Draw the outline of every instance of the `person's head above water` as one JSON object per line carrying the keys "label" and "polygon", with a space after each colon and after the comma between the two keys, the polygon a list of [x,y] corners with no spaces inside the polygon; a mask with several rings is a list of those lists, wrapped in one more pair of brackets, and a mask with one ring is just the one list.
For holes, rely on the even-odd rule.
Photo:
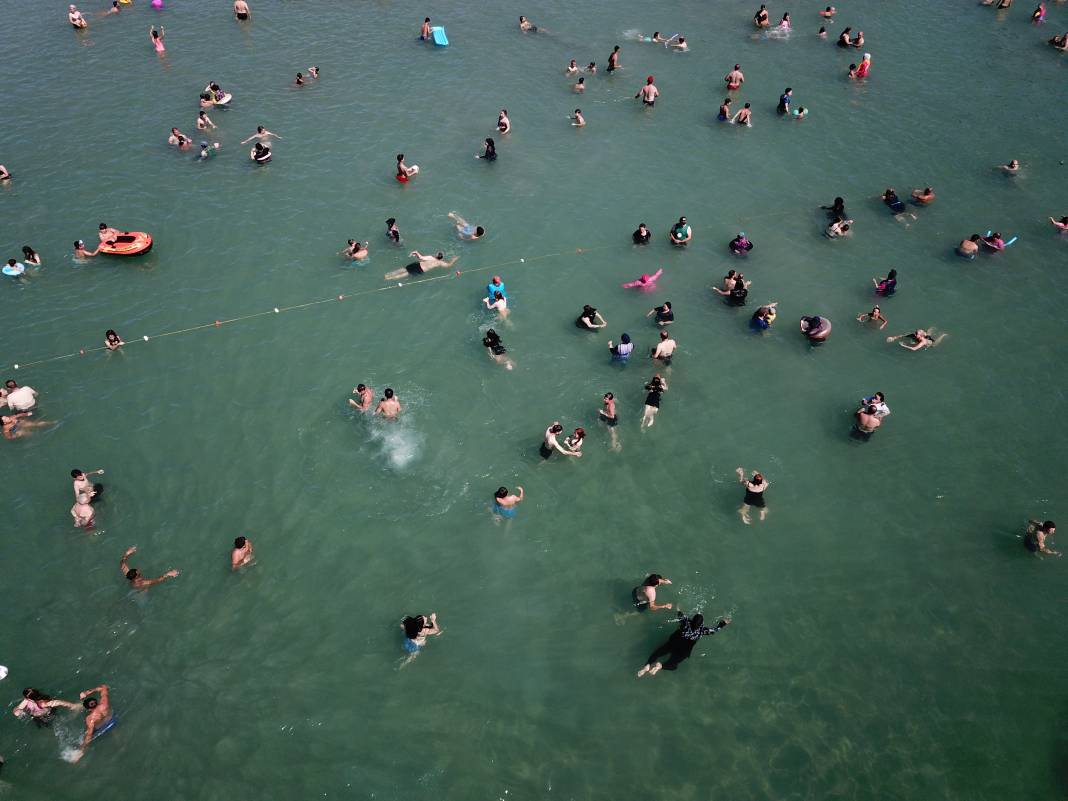
{"label": "person's head above water", "polygon": [[699,613],[694,615],[691,619],[691,624],[696,627],[699,627],[703,625],[704,619],[702,614]]}
{"label": "person's head above water", "polygon": [[234,541],[234,547],[239,549],[244,548],[247,543],[246,537],[242,536],[237,536]]}
{"label": "person's head above water", "polygon": [[392,388],[386,388],[384,391],[384,397],[387,399],[392,399],[394,396],[394,392]]}
{"label": "person's head above water", "polygon": [[661,330],[660,335],[660,339],[662,340],[666,340],[669,336],[668,331],[666,330]]}
{"label": "person's head above water", "polygon": [[631,340],[628,333],[622,333],[620,340],[622,344],[630,344]]}
{"label": "person's head above water", "polygon": [[563,431],[563,426],[558,421],[553,423],[550,427],[549,431],[554,434],[559,433]]}
{"label": "person's head above water", "polygon": [[495,498],[502,499],[508,496],[508,491],[506,487],[502,486],[495,492]]}
{"label": "person's head above water", "polygon": [[596,309],[589,305],[584,305],[582,315],[586,317],[593,317],[596,313]]}
{"label": "person's head above water", "polygon": [[897,275],[897,273],[896,269],[891,269],[888,274],[887,277],[888,280],[895,280]]}
{"label": "person's head above water", "polygon": [[404,157],[404,153],[399,153],[401,154],[397,154],[396,158],[398,162],[399,162],[403,161]]}
{"label": "person's head above water", "polygon": [[648,75],[646,80],[647,84],[653,84],[654,80],[654,78],[652,75]]}
{"label": "person's head above water", "polygon": [[603,398],[605,399],[603,400],[614,400],[614,394],[611,392],[609,392],[604,394]]}
{"label": "person's head above water", "polygon": [[126,573],[127,580],[132,581],[136,580],[140,575],[139,569],[134,568],[130,568]]}
{"label": "person's head above water", "polygon": [[651,574],[643,581],[643,586],[654,587],[658,586],[662,582],[663,578],[658,574]]}
{"label": "person's head above water", "polygon": [[83,704],[84,708],[88,710],[92,710],[96,708],[99,703],[97,699],[92,697],[84,698]]}
{"label": "person's head above water", "polygon": [[78,479],[84,476],[84,472],[78,469],[72,469],[71,472],[71,478]]}
{"label": "person's head above water", "polygon": [[425,616],[419,615],[417,616],[408,616],[403,619],[402,625],[405,635],[408,639],[414,639],[419,636],[424,626],[425,620]]}
{"label": "person's head above water", "polygon": [[394,226],[396,222],[395,218],[391,218],[386,219],[386,224],[389,228]]}
{"label": "person's head above water", "polygon": [[366,390],[367,388],[365,384],[361,383],[357,385],[357,390],[358,392],[362,392]]}
{"label": "person's head above water", "polygon": [[758,472],[754,472],[751,483],[758,485],[762,484],[764,481],[762,474]]}

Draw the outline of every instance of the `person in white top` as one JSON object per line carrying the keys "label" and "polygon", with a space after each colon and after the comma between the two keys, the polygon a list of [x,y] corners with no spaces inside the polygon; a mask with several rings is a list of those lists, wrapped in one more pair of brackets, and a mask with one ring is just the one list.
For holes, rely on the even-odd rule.
{"label": "person in white top", "polygon": [[9,408],[15,411],[27,411],[33,409],[36,405],[38,393],[32,387],[26,386],[20,386],[13,380],[8,379],[5,383],[4,389],[0,395]]}
{"label": "person in white top", "polygon": [[891,412],[885,402],[885,398],[883,392],[876,392],[873,396],[863,399],[862,404],[866,406],[874,406],[876,410],[874,416],[881,418],[889,416]]}

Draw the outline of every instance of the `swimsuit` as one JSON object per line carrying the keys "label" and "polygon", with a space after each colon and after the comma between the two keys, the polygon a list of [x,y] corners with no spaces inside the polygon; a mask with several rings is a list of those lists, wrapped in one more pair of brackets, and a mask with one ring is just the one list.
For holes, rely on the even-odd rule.
{"label": "swimsuit", "polygon": [[618,416],[614,415],[610,417],[604,416],[602,414],[602,419],[609,427],[613,427],[617,425],[618,421]]}
{"label": "swimsuit", "polygon": [[414,262],[405,266],[405,268],[410,275],[416,275],[421,274],[425,272],[420,262]]}
{"label": "swimsuit", "polygon": [[864,441],[869,441],[874,431],[864,431],[859,428],[858,424],[854,423],[854,427],[851,431],[851,437]]}
{"label": "swimsuit", "polygon": [[654,390],[649,392],[645,401],[645,405],[648,406],[659,409],[661,397],[661,391]]}
{"label": "swimsuit", "polygon": [[633,343],[623,343],[621,342],[612,349],[613,359],[620,361],[628,361],[634,347]]}
{"label": "swimsuit", "polygon": [[423,647],[413,640],[406,637],[404,640],[404,647],[406,651],[410,654],[417,654],[421,649]]}
{"label": "swimsuit", "polygon": [[754,507],[760,508],[764,508],[766,504],[765,503],[763,491],[755,492],[746,485],[745,492],[744,504]]}
{"label": "swimsuit", "polygon": [[502,507],[496,500],[494,503],[494,512],[499,515],[506,518],[513,518],[516,513],[515,507],[509,508]]}
{"label": "swimsuit", "polygon": [[550,447],[547,443],[543,442],[540,447],[540,454],[543,459],[548,459],[552,454],[554,449]]}
{"label": "swimsuit", "polygon": [[643,235],[637,230],[632,234],[633,242],[636,244],[647,244],[651,237],[651,233],[647,232]]}
{"label": "swimsuit", "polygon": [[244,21],[248,19],[248,14],[245,12],[237,12],[236,16],[238,20],[240,20]]}
{"label": "swimsuit", "polygon": [[649,610],[649,601],[646,595],[641,591],[644,587],[637,587],[632,590],[632,598],[634,605],[638,611],[643,612]]}
{"label": "swimsuit", "polygon": [[656,318],[658,322],[673,322],[674,318],[673,311],[669,310],[667,311],[657,311]]}

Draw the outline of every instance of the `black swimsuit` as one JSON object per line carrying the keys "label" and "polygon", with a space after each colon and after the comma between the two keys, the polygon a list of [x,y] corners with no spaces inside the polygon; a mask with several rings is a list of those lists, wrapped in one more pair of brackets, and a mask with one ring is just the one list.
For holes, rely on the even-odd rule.
{"label": "black swimsuit", "polygon": [[747,486],[745,488],[745,494],[744,503],[749,506],[760,508],[764,508],[766,506],[764,498],[764,491],[755,492]]}

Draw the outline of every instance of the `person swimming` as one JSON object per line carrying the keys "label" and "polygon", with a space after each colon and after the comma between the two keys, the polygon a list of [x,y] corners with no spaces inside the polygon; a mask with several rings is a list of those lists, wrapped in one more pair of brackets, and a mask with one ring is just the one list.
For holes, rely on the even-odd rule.
{"label": "person swimming", "polygon": [[417,655],[425,645],[427,636],[436,636],[441,634],[441,628],[437,625],[436,612],[429,615],[406,616],[401,622],[401,627],[404,633],[404,650],[413,657]]}
{"label": "person swimming", "polygon": [[507,488],[502,485],[494,494],[493,510],[495,514],[505,518],[511,518],[515,517],[516,511],[516,507],[524,498],[524,490],[522,486],[517,486],[518,495],[510,494]]}
{"label": "person swimming", "polygon": [[730,120],[731,116],[730,110],[731,98],[725,98],[719,109],[717,120],[721,122],[726,122]]}
{"label": "person swimming", "polygon": [[739,232],[737,236],[729,242],[728,248],[731,252],[737,255],[747,255],[754,247],[752,242],[748,240],[744,232]]}
{"label": "person swimming", "polygon": [[894,215],[902,214],[905,210],[905,203],[897,196],[895,191],[892,187],[888,187],[881,196],[882,200]]}
{"label": "person swimming", "polygon": [[655,288],[657,279],[662,275],[664,269],[660,268],[653,275],[643,274],[639,279],[621,284],[622,288],[630,288],[651,289]]}
{"label": "person swimming", "polygon": [[497,158],[497,154],[495,148],[495,143],[493,139],[488,137],[484,140],[485,148],[483,153],[476,157],[488,161],[495,161]]}
{"label": "person swimming", "polygon": [[639,612],[663,610],[670,610],[674,607],[671,603],[661,604],[656,604],[656,591],[659,586],[673,584],[670,580],[656,573],[647,576],[642,584],[632,589],[632,600],[635,607]]}
{"label": "person swimming", "polygon": [[885,278],[879,280],[872,278],[876,294],[888,297],[894,294],[896,290],[897,278],[897,273],[896,269],[891,269]]}
{"label": "person swimming", "polygon": [[271,161],[272,155],[270,147],[258,141],[250,152],[250,159],[259,164],[265,164]]}

